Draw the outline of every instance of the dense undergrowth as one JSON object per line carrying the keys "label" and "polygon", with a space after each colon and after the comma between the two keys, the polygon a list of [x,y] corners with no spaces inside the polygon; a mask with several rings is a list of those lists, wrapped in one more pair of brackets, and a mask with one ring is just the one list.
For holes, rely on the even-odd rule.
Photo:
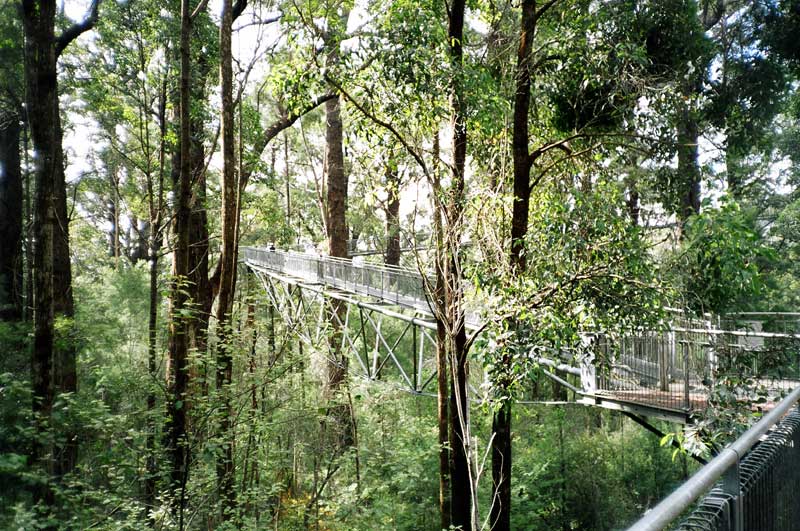
{"label": "dense undergrowth", "polygon": [[[272,355],[267,341],[258,340],[255,372],[249,372],[247,352],[240,352],[235,447],[239,514],[238,529],[327,530],[437,530],[438,464],[435,397],[409,395],[387,382],[350,381],[350,396],[356,421],[357,445],[336,452],[326,443],[325,408],[315,373],[314,355],[305,350],[302,358],[291,335],[278,335],[278,356]],[[164,430],[163,382],[150,380],[145,366],[145,274],[137,268],[99,271],[82,276],[77,288],[80,387],[77,394],[61,397],[55,409],[52,433],[64,433],[68,424],[78,434],[79,468],[57,487],[57,511],[48,517],[62,529],[139,530],[148,526],[142,493],[148,455],[155,458],[157,481],[165,481],[166,456],[148,451],[146,437],[148,415],[154,416],[159,434]],[[618,414],[574,404],[552,405],[521,405],[514,409],[513,528],[536,530],[565,529],[618,530],[666,494],[687,472],[687,462],[659,444],[658,439]],[[36,529],[48,523],[47,517],[32,510],[29,488],[47,477],[26,464],[35,433],[31,416],[26,334],[4,323],[0,340],[6,347],[0,374],[0,529]],[[188,529],[210,529],[217,524],[215,460],[219,446],[211,428],[216,409],[213,385],[203,386],[201,378],[190,405],[193,459],[187,489],[186,523]],[[486,455],[492,413],[479,405],[472,411],[480,457]],[[480,462],[483,472],[479,485],[481,513],[491,504],[491,482],[486,460]],[[167,500],[161,500],[163,508],[152,513],[159,529],[172,529],[176,523],[167,510]],[[146,394],[155,389],[159,406],[153,413],[146,410]],[[550,396],[550,384],[539,384],[542,399]]]}

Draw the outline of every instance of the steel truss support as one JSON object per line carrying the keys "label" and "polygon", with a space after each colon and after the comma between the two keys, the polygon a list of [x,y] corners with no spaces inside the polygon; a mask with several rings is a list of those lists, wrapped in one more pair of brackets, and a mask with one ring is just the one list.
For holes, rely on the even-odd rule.
{"label": "steel truss support", "polygon": [[[341,330],[340,350],[356,363],[350,363],[350,375],[372,380],[384,380],[398,382],[403,389],[412,393],[435,396],[430,388],[436,377],[436,342],[430,330],[435,330],[435,324],[412,310],[390,305],[317,284],[311,284],[264,269],[249,266],[248,268],[260,282],[268,302],[282,316],[288,329],[293,330],[302,343],[326,357],[326,363],[336,363],[332,344],[326,340],[334,324]],[[347,305],[343,316],[333,310],[336,302],[343,302]]]}

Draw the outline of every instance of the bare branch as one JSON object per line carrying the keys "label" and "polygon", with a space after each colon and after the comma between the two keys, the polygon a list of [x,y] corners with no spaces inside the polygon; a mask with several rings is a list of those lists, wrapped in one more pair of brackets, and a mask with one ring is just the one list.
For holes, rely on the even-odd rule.
{"label": "bare branch", "polygon": [[[261,138],[257,141],[253,147],[252,152],[260,157],[267,145],[281,132],[290,127],[301,117],[307,114],[324,103],[338,96],[334,93],[326,93],[313,99],[300,109],[292,113],[286,114],[277,120],[267,128]],[[240,193],[245,189],[250,177],[255,169],[248,167],[243,172],[240,181]]]}
{"label": "bare branch", "polygon": [[416,151],[397,130],[393,125],[370,112],[346,91],[344,90],[342,86],[326,75],[326,80],[338,90],[344,97],[348,101],[367,118],[390,132],[419,165],[425,175],[429,177],[429,171],[421,154]]}
{"label": "bare branch", "polygon": [[59,36],[55,39],[55,50],[56,58],[58,58],[66,47],[80,35],[94,27],[98,19],[99,7],[101,0],[93,0],[88,13],[82,22],[74,24],[67,29]]}

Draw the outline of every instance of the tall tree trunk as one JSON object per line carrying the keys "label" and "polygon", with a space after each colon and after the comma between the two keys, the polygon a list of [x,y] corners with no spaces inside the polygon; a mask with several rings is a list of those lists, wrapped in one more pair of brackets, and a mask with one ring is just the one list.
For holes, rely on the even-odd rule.
{"label": "tall tree trunk", "polygon": [[120,249],[120,215],[119,206],[117,165],[110,159],[107,163],[107,174],[110,191],[109,197],[107,203],[107,220],[110,224],[107,236],[108,242],[108,256],[115,259],[115,266],[118,266],[119,253]]}
{"label": "tall tree trunk", "polygon": [[[326,204],[326,229],[329,246],[329,255],[333,257],[349,258],[348,246],[349,236],[346,215],[347,209],[348,177],[345,168],[343,149],[343,126],[341,116],[341,96],[337,96],[325,102],[326,131],[325,172],[327,189]],[[331,299],[329,350],[330,350],[327,371],[326,393],[333,401],[328,413],[333,418],[338,447],[349,446],[353,444],[353,425],[347,401],[341,396],[342,388],[346,383],[348,368],[348,360],[342,349],[342,323],[345,317],[346,305],[342,301]],[[325,36],[325,43],[328,48],[326,61],[330,68],[335,66],[340,58],[340,37],[335,28],[341,25],[346,27],[350,12],[346,11],[340,14],[333,14],[328,23],[333,27]]]}
{"label": "tall tree trunk", "polygon": [[628,191],[628,195],[626,200],[626,204],[630,221],[634,226],[638,226],[640,222],[640,215],[641,211],[640,200],[640,195],[638,190],[636,178],[632,176],[629,180],[627,187]]}
{"label": "tall tree trunk", "polygon": [[157,471],[156,448],[156,433],[158,422],[156,415],[156,391],[154,386],[158,378],[158,320],[159,292],[158,288],[159,266],[159,256],[161,251],[163,230],[162,221],[164,214],[164,192],[167,125],[166,111],[167,93],[167,80],[166,75],[162,83],[158,109],[159,128],[158,177],[157,183],[153,181],[151,173],[147,175],[148,204],[150,230],[148,235],[149,283],[148,339],[148,374],[151,380],[147,398],[147,432],[146,445],[147,453],[146,478],[144,484],[144,499],[148,523],[151,528],[157,527],[154,511],[156,504],[156,481]]}
{"label": "tall tree trunk", "polygon": [[[190,149],[192,181],[191,215],[189,241],[190,294],[197,313],[190,324],[189,336],[190,348],[195,348],[201,360],[201,368],[194,366],[190,369],[193,376],[200,376],[200,392],[205,396],[211,376],[208,372],[208,326],[213,304],[213,290],[209,272],[209,233],[207,207],[207,197],[206,156],[203,140],[205,135],[203,113],[196,113],[190,117],[190,127],[191,143]],[[205,102],[208,96],[207,89],[212,67],[205,53],[197,53],[192,79],[191,98],[193,102]],[[202,39],[201,33],[207,19],[193,21],[193,38]],[[197,374],[198,368],[202,374]]]}
{"label": "tall tree trunk", "polygon": [[[532,82],[532,52],[538,20],[555,2],[546,2],[537,9],[537,0],[523,0],[516,68],[512,141],[512,150],[514,177],[513,182],[514,199],[512,208],[511,243],[509,254],[509,263],[513,276],[523,275],[527,267],[527,260],[525,240],[527,236],[531,191],[530,173],[534,160],[529,147],[529,129],[528,125]],[[502,365],[504,370],[494,383],[500,403],[496,405],[492,421],[492,463],[493,497],[490,518],[491,530],[496,531],[510,531],[512,454],[512,401],[509,395],[509,387],[513,380],[513,361],[508,354],[503,354]],[[508,325],[513,329],[516,325],[512,322]]]}
{"label": "tall tree trunk", "polygon": [[346,217],[348,180],[345,170],[343,151],[343,126],[340,113],[340,97],[325,102],[326,128],[326,142],[325,159],[327,182],[327,219],[326,225],[329,244],[329,255],[335,257],[348,258],[348,230]]}
{"label": "tall tree trunk", "polygon": [[[696,100],[702,93],[704,77],[709,65],[707,58],[699,57],[695,72],[688,75],[681,88],[682,96],[676,124],[676,132],[678,163],[678,179],[680,190],[678,218],[680,226],[680,238],[685,237],[684,227],[690,216],[699,214],[701,201],[701,182],[702,176],[698,158],[698,149],[700,129]],[[724,15],[728,3],[723,0],[704,0],[699,6],[698,16],[701,24],[706,31],[711,30]]]}
{"label": "tall tree trunk", "polygon": [[[34,224],[34,337],[32,359],[33,411],[41,421],[37,427],[41,431],[45,429],[51,415],[55,393],[74,392],[77,388],[75,347],[68,336],[57,350],[54,344],[54,318],[59,315],[70,321],[74,314],[72,291],[65,176],[63,165],[62,131],[60,119],[57,80],[57,60],[63,49],[95,23],[99,4],[97,0],[92,3],[90,14],[84,21],[70,27],[56,38],[55,31],[56,0],[23,0],[21,12],[25,37],[25,68],[27,113],[35,157],[36,190]],[[66,443],[60,448],[47,448],[39,441],[33,447],[33,462],[44,462],[46,469],[58,479],[73,469],[78,454],[74,434],[65,434]],[[34,499],[52,503],[52,492],[47,485],[34,488]]]}
{"label": "tall tree trunk", "polygon": [[[32,450],[32,461],[41,464],[47,473],[53,474],[52,448],[46,447],[46,432],[52,411],[55,392],[53,376],[54,350],[54,300],[53,267],[54,240],[56,227],[55,190],[57,183],[56,173],[60,171],[62,154],[57,132],[58,103],[54,31],[55,1],[37,2],[30,0],[23,3],[23,18],[25,33],[25,64],[27,87],[27,102],[33,148],[35,152],[34,169],[36,183],[34,205],[34,298],[33,302],[34,334],[32,361],[33,412],[39,420]],[[49,484],[40,483],[33,487],[34,502],[51,504],[55,501]]]}
{"label": "tall tree trunk", "polygon": [[[447,330],[445,320],[440,317],[437,321],[437,350],[436,354],[437,368],[437,407],[439,458],[439,505],[441,521],[440,529],[449,529],[451,524],[450,462],[449,440],[448,389],[450,370],[447,345]],[[434,208],[434,231],[437,253],[444,249],[445,241],[441,208]],[[436,279],[436,290],[435,299],[437,307],[444,307],[444,301],[446,289],[443,268],[438,266],[439,261],[437,258]],[[439,164],[440,152],[439,134],[438,130],[434,136],[433,149],[433,168],[434,190],[440,190]]]}
{"label": "tall tree trunk", "polygon": [[189,296],[183,284],[189,279],[189,240],[191,217],[191,181],[190,138],[191,96],[190,48],[191,24],[189,0],[181,0],[180,11],[180,34],[179,133],[180,155],[173,234],[174,232],[172,283],[170,295],[170,325],[168,346],[171,370],[169,385],[170,399],[168,405],[169,426],[167,441],[171,464],[170,469],[170,488],[173,499],[173,509],[176,514],[180,531],[184,528],[185,487],[188,479],[190,457],[187,436],[187,423],[186,406],[189,381],[188,364],[189,330]]}
{"label": "tall tree trunk", "polygon": [[400,237],[400,175],[396,163],[389,161],[386,170],[387,197],[386,216],[386,247],[384,263],[388,265],[399,265],[400,261],[401,248]]}
{"label": "tall tree trunk", "polygon": [[220,279],[217,310],[217,321],[218,333],[216,385],[223,402],[218,436],[222,449],[217,459],[217,479],[222,521],[229,521],[234,517],[235,505],[233,458],[233,433],[232,426],[233,414],[230,390],[232,379],[232,341],[231,316],[236,276],[237,225],[238,206],[234,136],[234,117],[231,37],[232,29],[232,11],[231,0],[223,0],[221,22],[219,34],[220,48],[221,110],[222,153],[223,159],[221,208],[222,230],[222,244],[220,260]]}
{"label": "tall tree trunk", "polygon": [[[158,256],[160,252],[160,237],[151,237],[149,256],[149,298],[148,321],[148,374],[151,379],[150,386],[154,385],[157,379],[158,333],[158,306],[159,302],[158,279]],[[157,472],[156,449],[156,395],[155,390],[151,389],[147,397],[148,425],[146,442],[147,458],[147,468],[144,486],[144,499],[148,522],[151,528],[155,528],[156,520],[152,515],[156,504],[156,476]]]}
{"label": "tall tree trunk", "polygon": [[465,171],[467,140],[467,121],[463,79],[463,33],[465,10],[465,0],[455,0],[450,4],[448,34],[449,52],[451,65],[450,98],[453,161],[448,203],[445,215],[446,224],[444,249],[445,253],[440,262],[444,279],[444,301],[448,352],[452,373],[449,404],[450,474],[452,525],[465,530],[477,530],[477,496],[471,463],[472,456],[468,391],[468,366],[460,250],[465,198]]}
{"label": "tall tree trunk", "polygon": [[0,320],[16,321],[22,318],[23,262],[22,258],[23,196],[22,176],[20,154],[20,122],[17,113],[13,111],[0,128],[0,245],[4,249],[0,256]]}
{"label": "tall tree trunk", "polygon": [[734,199],[741,200],[743,196],[744,190],[745,178],[742,158],[735,148],[726,144],[725,156],[726,166],[726,178],[728,191]]}
{"label": "tall tree trunk", "polygon": [[679,112],[677,128],[678,181],[680,185],[680,197],[679,218],[682,238],[684,235],[684,226],[690,217],[700,212],[701,174],[698,159],[699,128],[695,114],[692,108],[692,102],[700,88],[694,83],[685,86],[683,92],[684,97]]}
{"label": "tall tree trunk", "polygon": [[29,123],[26,117],[24,124],[24,131],[23,150],[25,171],[24,180],[24,210],[25,234],[24,238],[25,248],[25,270],[24,279],[25,289],[23,316],[24,321],[32,321],[34,280],[34,271],[33,267],[34,257],[34,209],[32,205],[35,193],[35,182],[29,159],[30,129]]}
{"label": "tall tree trunk", "polygon": [[514,195],[512,210],[511,242],[510,259],[512,269],[517,273],[526,270],[527,259],[525,252],[525,239],[528,229],[528,219],[531,190],[530,172],[533,161],[529,151],[529,138],[528,125],[531,89],[530,57],[536,28],[536,0],[523,0],[520,39],[518,50],[514,104],[512,143],[512,150],[514,173],[513,191]]}

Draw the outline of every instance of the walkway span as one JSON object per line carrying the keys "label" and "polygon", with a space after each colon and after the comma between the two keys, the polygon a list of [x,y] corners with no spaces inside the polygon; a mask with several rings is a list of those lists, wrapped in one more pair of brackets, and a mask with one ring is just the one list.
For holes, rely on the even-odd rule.
{"label": "walkway span", "polygon": [[[782,360],[778,366],[768,358],[783,343],[800,340],[797,328],[799,314],[752,314],[736,316],[726,321],[724,329],[720,319],[690,319],[677,312],[661,330],[636,330],[616,335],[584,333],[584,347],[578,351],[556,353],[536,348],[529,354],[547,368],[545,375],[572,389],[581,403],[624,411],[632,414],[686,423],[693,413],[706,407],[710,389],[718,379],[727,377],[726,368],[746,355],[751,372],[736,375],[740,379],[770,389],[774,396],[796,385],[800,372],[800,359]],[[404,268],[354,262],[344,259],[244,246],[241,253],[246,266],[259,274],[274,303],[296,316],[302,311],[308,317],[308,302],[292,299],[303,296],[278,287],[289,285],[315,297],[320,306],[314,323],[319,327],[326,321],[323,311],[325,297],[344,301],[352,309],[338,324],[344,331],[341,347],[354,352],[367,378],[379,378],[386,365],[393,365],[411,392],[424,393],[435,376],[435,324],[426,291],[426,281],[418,272]],[[389,337],[390,326],[382,324],[384,318],[401,320],[406,326],[401,337]],[[468,312],[466,318],[467,329],[478,330],[481,320],[477,314]],[[413,363],[402,359],[397,352],[413,348]],[[486,376],[473,366],[472,382],[484,382]],[[771,332],[776,327],[767,320],[781,317],[781,332]],[[307,334],[308,341],[319,337],[322,331],[318,329]],[[771,363],[770,371],[763,370],[766,362]],[[403,347],[412,337],[415,344]]]}

